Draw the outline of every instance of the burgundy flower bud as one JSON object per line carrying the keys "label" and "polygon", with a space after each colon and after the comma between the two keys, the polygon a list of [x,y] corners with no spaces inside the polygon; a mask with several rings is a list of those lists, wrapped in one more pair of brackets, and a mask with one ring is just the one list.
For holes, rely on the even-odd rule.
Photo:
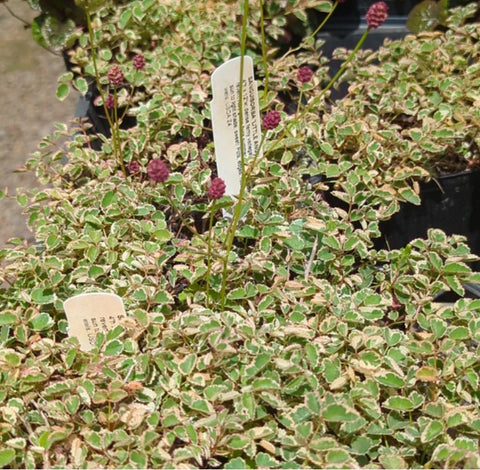
{"label": "burgundy flower bud", "polygon": [[121,85],[123,83],[124,79],[123,73],[118,65],[113,65],[109,70],[107,74],[107,77],[110,84],[116,87]]}
{"label": "burgundy flower bud", "polygon": [[130,161],[127,166],[127,170],[129,174],[134,174],[139,172],[140,170],[140,164],[136,161]]}
{"label": "burgundy flower bud", "polygon": [[297,80],[301,83],[307,83],[311,81],[313,75],[313,71],[307,66],[303,66],[298,69],[297,74]]}
{"label": "burgundy flower bud", "polygon": [[169,176],[170,172],[167,164],[160,159],[153,159],[148,163],[147,168],[147,174],[150,179],[161,183],[165,181]]}
{"label": "burgundy flower bud", "polygon": [[371,5],[367,12],[366,17],[367,24],[369,29],[373,29],[377,28],[383,24],[388,17],[388,8],[387,4],[383,1],[379,1]]}
{"label": "burgundy flower bud", "polygon": [[263,126],[266,130],[270,130],[274,129],[278,126],[281,121],[281,117],[280,112],[276,110],[272,110],[267,113],[264,117],[262,122]]}
{"label": "burgundy flower bud", "polygon": [[144,68],[145,64],[145,58],[143,55],[139,54],[138,54],[134,56],[132,60],[133,67],[138,70],[142,70]]}
{"label": "burgundy flower bud", "polygon": [[106,97],[105,102],[105,106],[106,104],[107,109],[113,109],[115,105],[115,103],[114,96],[110,94]]}
{"label": "burgundy flower bud", "polygon": [[212,199],[218,199],[222,197],[225,193],[226,186],[225,183],[222,178],[218,177],[217,177],[212,180],[209,190],[208,188],[208,196]]}

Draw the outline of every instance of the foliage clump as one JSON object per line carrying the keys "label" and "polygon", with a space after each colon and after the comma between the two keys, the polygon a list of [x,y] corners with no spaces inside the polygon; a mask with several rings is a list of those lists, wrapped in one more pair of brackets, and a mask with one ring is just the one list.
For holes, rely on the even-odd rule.
{"label": "foliage clump", "polygon": [[[480,145],[477,76],[480,47],[478,22],[459,26],[458,14],[454,14],[450,19],[452,27],[445,32],[431,32],[408,36],[402,40],[387,42],[384,47],[366,57],[364,61],[357,61],[351,71],[357,78],[350,86],[348,99],[341,105],[350,116],[360,109],[372,119],[378,132],[393,132],[395,136],[387,161],[395,172],[414,164],[424,167],[433,177],[479,167]],[[467,16],[473,15],[479,6],[473,4],[460,10]]]}
{"label": "foliage clump", "polygon": [[[87,125],[74,131],[60,124],[55,135],[43,140],[40,151],[27,163],[45,185],[19,197],[37,242],[31,246],[14,239],[0,253],[3,262],[0,323],[0,465],[18,468],[58,467],[209,468],[384,468],[479,467],[480,404],[479,381],[480,301],[466,298],[464,284],[480,282],[467,264],[475,259],[462,236],[448,236],[436,229],[399,250],[376,250],[373,242],[380,236],[379,221],[392,216],[401,201],[417,202],[416,180],[428,175],[411,130],[385,124],[378,99],[388,101],[386,89],[373,104],[358,89],[375,78],[383,84],[383,75],[355,65],[349,96],[333,105],[320,85],[328,82],[326,63],[307,36],[298,54],[278,52],[266,37],[260,41],[260,11],[252,8],[246,44],[260,79],[260,104],[263,116],[274,109],[282,119],[265,130],[262,158],[246,155],[247,189],[240,204],[240,223],[227,250],[236,198],[226,195],[216,174],[209,111],[209,73],[224,60],[242,51],[237,29],[237,2],[144,2],[101,8],[91,17],[98,48],[99,86],[108,88],[108,70],[117,63],[126,81],[118,85],[112,117],[117,124],[121,104],[135,120],[134,127],[113,129],[117,136],[93,135]],[[129,319],[98,337],[93,351],[81,351],[76,340],[69,337],[62,302],[77,293],[98,291],[117,292],[124,300]],[[431,120],[446,128],[450,122],[453,136],[431,134],[431,140],[466,137],[451,115],[437,119],[419,108],[416,124],[426,146]],[[79,89],[96,74],[85,52],[89,36],[86,31],[72,57],[82,75],[61,77],[61,87],[71,79]],[[268,35],[278,38],[285,19],[277,2],[269,2],[271,17],[266,19]],[[433,37],[464,45],[466,34],[478,34],[478,25]],[[408,46],[410,39],[362,58],[368,60]],[[448,305],[437,301],[438,294],[452,290],[459,299]],[[299,2],[288,2],[291,13],[306,19]],[[307,65],[312,72],[311,80],[298,80],[298,71]],[[55,146],[62,135],[72,138],[62,149]],[[404,101],[416,96],[415,87],[405,89]],[[140,54],[146,59],[141,68],[130,60]],[[467,94],[478,94],[479,84],[473,80]],[[307,6],[325,7],[325,2],[311,2]],[[397,56],[400,66],[409,57]],[[387,86],[395,97],[396,86]]]}

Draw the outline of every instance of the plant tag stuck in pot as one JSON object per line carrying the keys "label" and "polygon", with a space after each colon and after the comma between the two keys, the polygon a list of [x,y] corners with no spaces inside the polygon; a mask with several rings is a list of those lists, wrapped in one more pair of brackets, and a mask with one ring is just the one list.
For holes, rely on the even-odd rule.
{"label": "plant tag stuck in pot", "polygon": [[[213,98],[211,104],[211,112],[216,161],[218,176],[224,180],[226,187],[225,194],[234,196],[239,194],[241,185],[242,168],[241,153],[240,112],[240,78],[242,57],[237,57],[226,62],[217,68],[213,73],[211,78]],[[244,161],[248,162],[260,152],[261,131],[258,92],[253,70],[253,60],[247,56],[243,56],[243,83],[242,88]]]}
{"label": "plant tag stuck in pot", "polygon": [[80,344],[80,348],[84,351],[90,351],[95,345],[96,334],[101,332],[106,333],[116,326],[120,321],[127,317],[122,299],[117,295],[109,293],[87,293],[77,295],[66,300],[63,305],[65,310],[68,323],[68,332],[70,337],[76,337]]}

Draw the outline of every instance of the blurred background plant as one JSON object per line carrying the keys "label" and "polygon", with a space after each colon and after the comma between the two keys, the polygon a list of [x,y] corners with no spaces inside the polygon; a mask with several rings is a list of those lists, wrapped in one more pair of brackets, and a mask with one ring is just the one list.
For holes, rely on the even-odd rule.
{"label": "blurred background plant", "polygon": [[[431,31],[438,29],[448,28],[448,18],[452,9],[461,6],[465,6],[469,4],[473,7],[473,3],[466,0],[423,0],[412,8],[408,16],[407,22],[407,26],[412,32],[417,33],[424,31]],[[477,8],[475,14],[468,20],[472,22],[480,20],[480,12]]]}

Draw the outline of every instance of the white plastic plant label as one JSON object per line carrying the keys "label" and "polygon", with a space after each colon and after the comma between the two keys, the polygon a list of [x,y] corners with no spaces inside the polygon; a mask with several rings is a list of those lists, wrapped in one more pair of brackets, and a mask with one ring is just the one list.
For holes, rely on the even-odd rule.
{"label": "white plastic plant label", "polygon": [[77,295],[66,300],[63,304],[68,323],[68,332],[70,337],[76,337],[80,344],[80,348],[85,351],[91,350],[95,345],[95,340],[97,333],[102,332],[106,333],[116,326],[123,319],[127,317],[122,299],[117,294],[105,293],[86,293]]}
{"label": "white plastic plant label", "polygon": [[[211,112],[216,161],[218,176],[223,179],[226,185],[226,195],[238,195],[240,191],[242,171],[241,164],[240,121],[240,86],[241,56],[228,61],[217,68],[213,73],[211,78],[213,98],[211,104]],[[243,56],[243,83],[242,87],[243,117],[243,128],[244,156],[246,162],[258,153],[261,139],[261,131],[258,92],[254,77],[252,57]]]}

